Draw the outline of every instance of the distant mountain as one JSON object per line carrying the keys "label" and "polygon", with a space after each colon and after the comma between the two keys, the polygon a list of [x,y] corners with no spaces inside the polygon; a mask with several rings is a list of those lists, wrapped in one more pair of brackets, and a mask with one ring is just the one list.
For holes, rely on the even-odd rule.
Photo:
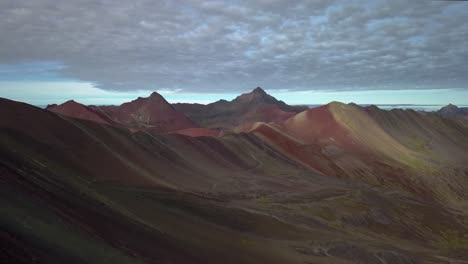
{"label": "distant mountain", "polygon": [[202,126],[209,128],[213,128],[236,129],[240,131],[250,127],[254,122],[279,122],[287,119],[299,112],[306,110],[308,106],[294,106],[288,105],[282,101],[278,100],[272,96],[267,94],[262,88],[258,87],[252,91],[241,95],[231,101],[222,100],[206,105],[196,104],[178,103],[173,105],[178,111],[182,112]]}
{"label": "distant mountain", "polygon": [[46,111],[47,110],[67,116],[82,119],[88,120],[100,123],[107,124],[115,124],[112,120],[106,116],[100,113],[95,111],[91,108],[76,102],[72,100],[70,100],[60,105],[53,104],[46,107]]}
{"label": "distant mountain", "polygon": [[436,113],[441,116],[445,117],[450,118],[457,122],[463,126],[468,128],[468,107],[459,107],[455,105],[451,104],[447,105],[448,106],[443,107],[439,110]]}
{"label": "distant mountain", "polygon": [[231,101],[231,104],[238,106],[250,106],[258,104],[274,105],[283,111],[288,112],[300,112],[309,108],[305,106],[295,106],[287,105],[284,101],[278,100],[274,97],[268,94],[260,87],[256,87],[255,89],[248,93],[242,94]]}
{"label": "distant mountain", "polygon": [[[50,105],[45,109],[64,115],[76,118],[89,120],[101,123],[123,126],[134,130],[143,130],[161,133],[180,131],[180,133],[189,133],[193,135],[215,135],[220,130],[231,130],[237,132],[249,130],[255,122],[281,122],[309,108],[305,106],[292,106],[267,94],[262,88],[258,87],[248,93],[241,94],[232,101],[221,100],[207,105],[180,103],[171,105],[159,94],[154,92],[147,98],[139,98],[133,101],[118,106],[110,105],[98,106],[92,105],[86,106],[73,101],[69,101],[61,105]],[[189,130],[182,130],[201,127],[214,130],[215,131]]]}
{"label": "distant mountain", "polygon": [[148,98],[139,98],[130,102],[117,106],[90,106],[94,111],[99,112],[107,116],[116,122],[132,128],[147,129],[156,132],[166,132],[189,128],[197,127],[199,126],[182,113],[175,110],[173,106],[166,101],[160,94],[153,92]]}
{"label": "distant mountain", "polygon": [[437,112],[439,115],[447,117],[464,116],[468,116],[468,107],[461,107],[461,108],[455,105],[451,104],[448,105],[443,107],[439,110]]}
{"label": "distant mountain", "polygon": [[85,106],[74,101],[69,101],[60,105],[50,105],[45,109],[64,115],[76,118],[89,120],[101,123],[124,126],[136,130],[144,130],[161,133],[196,127],[199,126],[182,113],[177,112],[162,96],[154,91],[148,98],[139,98],[133,101],[117,106]]}

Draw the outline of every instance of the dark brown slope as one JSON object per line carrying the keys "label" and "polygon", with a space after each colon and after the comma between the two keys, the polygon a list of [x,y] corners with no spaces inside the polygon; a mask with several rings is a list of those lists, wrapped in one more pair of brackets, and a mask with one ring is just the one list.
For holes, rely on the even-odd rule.
{"label": "dark brown slope", "polygon": [[[466,232],[466,211],[449,209],[443,204],[398,187],[390,186],[370,186],[360,179],[343,179],[339,170],[334,175],[316,171],[255,133],[226,135],[220,138],[208,137],[188,137],[175,134],[154,136],[143,131],[132,133],[124,129],[61,116],[26,104],[0,99],[0,221],[4,262],[35,259],[37,263],[65,262],[76,263],[104,263],[110,260],[116,263],[390,263],[437,263],[466,258],[466,249],[460,240]],[[304,144],[295,140],[299,150]],[[329,112],[336,115],[335,105]],[[318,136],[326,136],[325,129]]]}
{"label": "dark brown slope", "polygon": [[[285,257],[279,254],[269,253],[269,238],[302,237],[295,227],[289,226],[272,218],[229,207],[218,198],[210,198],[207,192],[221,192],[237,196],[248,187],[253,192],[262,192],[285,184],[272,178],[262,185],[252,175],[258,164],[250,158],[238,157],[231,148],[239,146],[256,149],[255,139],[247,136],[238,144],[226,145],[214,139],[206,138],[195,139],[177,135],[162,137],[157,137],[144,133],[131,134],[125,130],[76,119],[65,119],[54,114],[28,105],[0,99],[0,154],[2,229],[2,245],[9,245],[4,250],[7,262],[36,259],[37,264],[61,261],[76,263],[104,263],[108,258],[118,263],[242,263],[286,263]],[[285,169],[297,170],[296,166],[284,159]],[[243,183],[236,187],[232,183],[234,178]]]}
{"label": "dark brown slope", "polygon": [[242,131],[248,129],[254,122],[279,122],[283,121],[297,113],[307,109],[307,107],[299,106],[292,106],[288,105],[282,101],[280,101],[269,95],[262,89],[262,88],[258,87],[251,92],[243,94],[231,101],[221,100],[207,105],[195,104],[186,104],[184,103],[174,104],[175,109],[184,113],[202,126],[210,128],[219,128],[232,129],[236,128],[237,131]]}
{"label": "dark brown slope", "polygon": [[[255,193],[266,193],[293,185],[304,189],[297,178],[282,182],[280,175],[265,177],[266,169],[259,164],[268,162],[281,164],[284,171],[302,171],[299,167],[279,154],[259,151],[260,143],[255,137],[245,135],[233,137],[225,143],[213,138],[193,138],[174,135],[156,137],[142,132],[131,134],[125,130],[76,119],[67,119],[31,106],[2,99],[0,103],[0,154],[2,226],[6,228],[2,242],[7,244],[8,262],[22,258],[34,258],[40,263],[54,261],[104,263],[108,257],[119,263],[288,263],[283,254],[289,252],[289,248],[278,248],[278,253],[270,252],[275,239],[301,238],[304,231],[267,216],[229,207],[224,197],[255,197]],[[257,154],[259,161],[252,159],[253,154],[247,156],[236,154],[236,147]],[[218,199],[207,193],[222,193]],[[315,184],[309,182],[309,188]]]}

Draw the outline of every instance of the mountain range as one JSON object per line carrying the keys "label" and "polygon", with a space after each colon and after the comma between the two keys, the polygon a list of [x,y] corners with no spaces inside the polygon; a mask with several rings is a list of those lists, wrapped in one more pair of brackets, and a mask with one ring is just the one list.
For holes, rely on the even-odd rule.
{"label": "mountain range", "polygon": [[242,130],[256,122],[278,122],[283,121],[298,113],[309,108],[305,106],[291,106],[269,95],[261,88],[257,87],[252,92],[243,94],[231,101],[221,100],[207,105],[180,103],[174,104],[175,109],[185,114],[196,122],[205,127],[210,128],[220,128],[227,129]]}
{"label": "mountain range", "polygon": [[315,108],[288,105],[257,88],[230,101],[221,100],[208,105],[192,104],[170,104],[158,93],[117,106],[87,106],[71,101],[42,109],[23,103],[0,98],[0,154],[2,263],[221,263],[375,263],[379,264],[448,263],[467,263],[468,256],[468,128],[462,120],[463,112],[450,106],[433,113],[397,109],[383,110],[376,107],[334,102]]}

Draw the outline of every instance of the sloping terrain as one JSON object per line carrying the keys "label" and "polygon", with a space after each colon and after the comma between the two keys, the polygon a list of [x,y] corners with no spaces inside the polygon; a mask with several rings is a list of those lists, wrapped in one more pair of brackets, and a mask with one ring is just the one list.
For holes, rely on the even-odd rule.
{"label": "sloping terrain", "polygon": [[434,114],[424,114],[409,110],[396,110],[386,111],[373,107],[365,108],[335,102],[300,113],[281,124],[271,125],[264,124],[255,126],[251,131],[268,141],[280,151],[328,175],[333,175],[333,171],[339,171],[342,176],[361,179],[372,185],[395,185],[432,197],[443,198],[457,204],[459,200],[466,201],[467,196],[464,190],[468,183],[468,152],[468,134],[466,128],[451,120],[442,118]]}
{"label": "sloping terrain", "polygon": [[[449,203],[435,191],[437,186],[427,184],[435,173],[417,173],[419,168],[405,162],[405,155],[425,162],[443,153],[438,144],[431,146],[428,153],[403,140],[410,131],[399,132],[393,113],[366,110],[336,103],[301,113],[281,123],[256,123],[250,133],[228,134],[217,137],[194,137],[175,133],[160,135],[143,131],[132,132],[127,129],[96,122],[68,117],[21,103],[0,98],[0,192],[2,263],[317,263],[465,263],[468,259],[466,196],[451,189]],[[465,130],[451,121],[438,117],[421,117],[420,123],[429,122],[419,130],[411,129],[412,134],[433,133],[441,144],[455,141],[450,146],[455,152],[450,162],[442,161],[446,169],[461,169],[447,174],[448,180],[465,179],[468,175],[462,169]],[[440,126],[433,131],[430,122],[440,122]],[[424,184],[423,192],[419,191],[418,183]],[[438,130],[447,130],[446,134],[439,134]],[[462,180],[458,186],[467,187]]]}

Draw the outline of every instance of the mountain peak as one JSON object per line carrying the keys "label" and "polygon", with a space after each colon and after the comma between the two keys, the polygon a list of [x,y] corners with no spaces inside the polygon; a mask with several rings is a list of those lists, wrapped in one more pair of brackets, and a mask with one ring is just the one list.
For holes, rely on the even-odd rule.
{"label": "mountain peak", "polygon": [[163,98],[161,97],[163,96],[158,93],[154,91],[150,94],[149,98]]}
{"label": "mountain peak", "polygon": [[152,92],[148,97],[139,97],[133,101],[127,102],[121,105],[132,105],[136,107],[138,107],[149,104],[165,104],[169,105],[169,103],[165,100],[163,96],[156,92]]}
{"label": "mountain peak", "polygon": [[450,104],[447,105],[443,107],[438,111],[440,112],[451,112],[459,110],[458,106],[454,105],[450,103]]}
{"label": "mountain peak", "polygon": [[251,91],[252,92],[242,94],[235,99],[234,101],[248,103],[246,102],[252,103],[250,102],[263,103],[274,103],[278,101],[273,97],[269,95],[260,87],[256,87],[256,88]]}
{"label": "mountain peak", "polygon": [[449,108],[458,109],[458,106],[457,106],[453,104],[450,103],[443,108]]}
{"label": "mountain peak", "polygon": [[260,87],[255,87],[257,88],[253,89],[251,93],[256,94],[266,95],[267,93]]}
{"label": "mountain peak", "polygon": [[450,103],[450,104],[447,105],[441,108],[437,111],[438,114],[442,116],[464,116],[468,115],[468,108],[462,107],[461,108],[457,106]]}
{"label": "mountain peak", "polygon": [[291,106],[280,100],[278,100],[274,97],[265,92],[261,87],[257,87],[248,93],[244,93],[240,95],[230,102],[235,105],[241,105],[238,107],[248,107],[245,105],[250,105],[250,107],[257,107],[261,105],[275,105],[284,111],[289,112],[301,112],[308,109],[308,107],[302,106]]}
{"label": "mountain peak", "polygon": [[[74,100],[69,100],[59,105],[54,106],[56,107],[69,108],[75,108],[84,107],[86,106],[82,104],[78,102],[77,102]],[[54,108],[53,105],[52,107],[48,107],[50,108]]]}
{"label": "mountain peak", "polygon": [[73,100],[69,100],[59,105],[55,104],[47,106],[46,110],[57,113],[67,116],[80,119],[88,120],[99,123],[108,124],[112,124],[112,121],[106,117],[100,114],[91,108]]}
{"label": "mountain peak", "polygon": [[173,106],[167,102],[163,96],[156,92],[152,92],[148,97],[140,97],[135,100],[128,102],[116,107],[109,107],[105,108],[106,114],[111,117],[112,120],[129,127],[140,129],[148,129],[154,132],[166,132],[189,128],[198,127],[195,123],[182,113],[177,112]]}
{"label": "mountain peak", "polygon": [[80,104],[73,100],[69,100],[67,101],[61,105],[74,104]]}

